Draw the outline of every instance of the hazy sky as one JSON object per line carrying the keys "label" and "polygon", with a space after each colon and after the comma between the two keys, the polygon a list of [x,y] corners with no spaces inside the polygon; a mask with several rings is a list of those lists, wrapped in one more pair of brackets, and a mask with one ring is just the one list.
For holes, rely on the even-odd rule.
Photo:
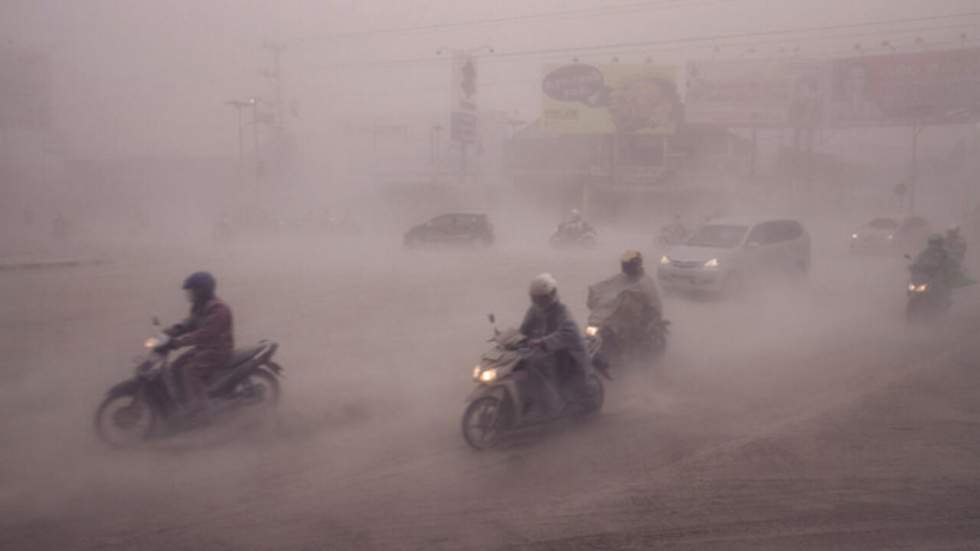
{"label": "hazy sky", "polygon": [[[269,82],[257,70],[269,65],[270,55],[259,46],[270,38],[288,44],[283,64],[288,99],[296,99],[301,117],[292,122],[299,138],[324,136],[342,120],[395,121],[437,115],[447,106],[448,60],[385,64],[379,61],[434,58],[436,49],[492,46],[497,53],[481,60],[481,105],[516,112],[526,119],[536,115],[541,63],[585,54],[512,55],[516,52],[751,31],[838,24],[978,10],[976,0],[654,0],[650,1],[530,0],[463,1],[455,0],[266,0],[4,0],[0,6],[0,35],[7,44],[49,51],[54,69],[54,103],[66,148],[72,157],[102,157],[122,155],[233,155],[235,142],[233,112],[222,102],[255,94],[271,96]],[[488,25],[443,28],[435,31],[345,36],[335,35],[368,30],[433,25],[600,7],[614,13],[525,19]],[[668,63],[698,53],[664,49],[618,53],[624,61],[640,61],[648,55]],[[974,41],[980,26],[923,32],[952,37],[966,31]],[[804,40],[804,50],[826,49],[832,42]],[[746,55],[739,47],[724,46],[722,55]],[[759,56],[782,45],[774,43],[760,46]],[[839,44],[852,44],[856,38],[841,36]],[[918,26],[950,25],[948,20]],[[641,3],[644,9],[624,9]]]}

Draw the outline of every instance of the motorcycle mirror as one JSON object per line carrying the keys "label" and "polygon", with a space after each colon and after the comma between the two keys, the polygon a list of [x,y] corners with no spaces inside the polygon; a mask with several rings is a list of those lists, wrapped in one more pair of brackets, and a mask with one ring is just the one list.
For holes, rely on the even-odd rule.
{"label": "motorcycle mirror", "polygon": [[160,326],[162,324],[157,316],[153,316],[151,320],[152,325],[156,326]]}

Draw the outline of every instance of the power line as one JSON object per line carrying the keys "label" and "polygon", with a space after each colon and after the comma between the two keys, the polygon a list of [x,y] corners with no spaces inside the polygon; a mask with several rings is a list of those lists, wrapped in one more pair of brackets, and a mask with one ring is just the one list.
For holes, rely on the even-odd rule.
{"label": "power line", "polygon": [[[884,29],[871,32],[865,32],[802,37],[796,40],[789,40],[782,38],[752,41],[728,42],[710,42],[706,44],[695,46],[703,48],[708,47],[720,50],[724,48],[741,47],[751,47],[792,43],[798,45],[808,43],[832,40],[865,38],[869,37],[884,38],[893,38],[897,36],[910,36],[937,31],[970,28],[977,27],[978,23],[957,23],[948,25],[924,27],[915,27],[896,29]],[[690,45],[668,45],[651,48],[634,47],[619,49],[605,49],[601,51],[601,55],[609,55],[613,53],[645,53],[681,51]],[[592,57],[600,55],[598,51],[594,53],[581,54],[582,57]],[[487,57],[486,62],[493,62],[495,57]],[[870,49],[879,49],[871,45]],[[561,52],[566,56],[566,52]]]}
{"label": "power line", "polygon": [[657,0],[600,8],[583,8],[512,16],[415,26],[397,27],[338,33],[322,37],[331,40],[372,36],[386,34],[398,34],[420,32],[429,32],[475,26],[491,25],[539,19],[566,18],[588,16],[599,16],[616,15],[648,10],[661,11],[732,2],[737,0]]}
{"label": "power line", "polygon": [[[495,62],[523,57],[568,55],[574,52],[589,52],[582,55],[593,56],[600,53],[625,52],[657,52],[677,50],[691,44],[704,43],[708,47],[748,46],[792,42],[798,43],[845,38],[879,37],[899,34],[916,33],[972,27],[979,23],[962,22],[946,25],[872,30],[858,33],[816,36],[806,36],[788,40],[784,38],[746,42],[740,39],[756,37],[770,37],[858,28],[873,26],[979,16],[980,12],[967,12],[956,14],[864,22],[860,23],[756,32],[736,33],[660,40],[580,47],[554,48],[498,53],[481,57],[488,62]],[[331,65],[332,68],[363,68],[375,66],[405,65],[444,62],[445,57],[417,57]]]}
{"label": "power line", "polygon": [[556,53],[567,53],[579,51],[592,51],[690,43],[768,36],[777,36],[797,33],[820,32],[883,25],[890,25],[904,23],[911,23],[955,18],[980,16],[980,11],[973,11],[954,14],[884,20],[847,24],[810,27],[769,31],[733,33],[646,41],[625,42],[606,45],[599,45],[579,47],[555,48],[498,53],[494,57],[516,57]]}

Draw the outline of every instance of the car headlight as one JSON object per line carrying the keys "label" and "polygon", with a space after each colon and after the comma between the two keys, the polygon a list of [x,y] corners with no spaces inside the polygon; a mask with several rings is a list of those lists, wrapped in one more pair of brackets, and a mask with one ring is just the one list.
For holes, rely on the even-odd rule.
{"label": "car headlight", "polygon": [[662,265],[666,265],[670,264],[671,261],[669,257],[665,255],[663,255],[660,259],[660,264]]}
{"label": "car headlight", "polygon": [[160,339],[156,337],[149,337],[144,343],[144,347],[147,349],[153,349],[160,345],[161,343]]}
{"label": "car headlight", "polygon": [[478,380],[480,376],[482,370],[481,366],[477,365],[473,370],[473,378],[474,380]]}
{"label": "car headlight", "polygon": [[720,264],[718,259],[714,258],[709,260],[704,263],[704,266],[708,268],[718,268]]}
{"label": "car headlight", "polygon": [[589,325],[588,327],[587,325],[585,332],[587,337],[595,337],[598,333],[599,329],[598,327],[593,325]]}
{"label": "car headlight", "polygon": [[497,370],[494,368],[490,368],[485,370],[480,373],[479,380],[484,383],[489,383],[493,381],[497,378]]}
{"label": "car headlight", "polygon": [[853,233],[851,236],[852,239],[857,239],[859,238],[859,234],[857,233]]}
{"label": "car headlight", "polygon": [[894,239],[894,234],[889,234],[888,236],[887,234],[887,239],[890,240]]}
{"label": "car headlight", "polygon": [[928,289],[928,284],[926,283],[918,285],[914,283],[910,283],[908,288],[910,292],[917,293],[925,293]]}

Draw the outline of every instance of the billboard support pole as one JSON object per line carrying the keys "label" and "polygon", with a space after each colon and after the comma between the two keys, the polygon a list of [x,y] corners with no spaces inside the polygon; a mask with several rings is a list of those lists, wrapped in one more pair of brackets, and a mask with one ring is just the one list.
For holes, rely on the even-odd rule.
{"label": "billboard support pole", "polygon": [[750,158],[749,174],[752,178],[756,176],[757,162],[757,153],[758,147],[757,128],[753,126],[751,133],[751,144],[752,148]]}
{"label": "billboard support pole", "polygon": [[915,211],[916,191],[918,176],[918,136],[923,127],[918,123],[914,123],[912,129],[912,138],[911,159],[909,181],[909,215],[913,215]]}

